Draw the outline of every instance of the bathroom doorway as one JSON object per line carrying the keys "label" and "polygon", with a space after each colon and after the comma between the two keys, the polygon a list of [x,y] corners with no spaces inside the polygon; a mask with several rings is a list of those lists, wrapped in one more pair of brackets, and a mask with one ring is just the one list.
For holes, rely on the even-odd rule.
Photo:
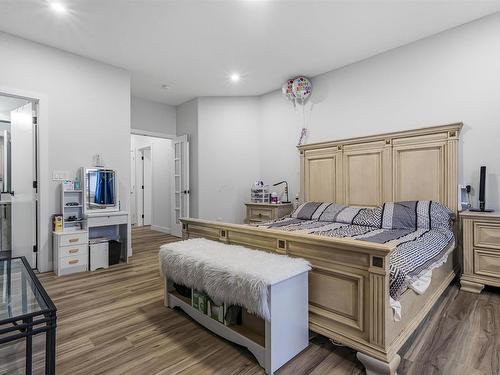
{"label": "bathroom doorway", "polygon": [[25,256],[28,261],[33,268],[37,268],[38,220],[38,133],[37,117],[38,101],[30,99],[0,94],[0,250],[0,257],[14,257]]}

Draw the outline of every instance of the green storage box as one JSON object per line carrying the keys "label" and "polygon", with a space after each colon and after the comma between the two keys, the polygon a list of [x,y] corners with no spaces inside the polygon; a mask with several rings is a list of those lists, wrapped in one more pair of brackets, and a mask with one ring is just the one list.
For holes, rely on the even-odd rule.
{"label": "green storage box", "polygon": [[205,293],[198,291],[193,290],[192,295],[192,306],[204,314],[207,314],[207,309],[208,297]]}
{"label": "green storage box", "polygon": [[224,323],[224,310],[225,312],[224,304],[220,305],[215,304],[214,302],[209,299],[208,302],[208,315],[213,319],[221,323]]}

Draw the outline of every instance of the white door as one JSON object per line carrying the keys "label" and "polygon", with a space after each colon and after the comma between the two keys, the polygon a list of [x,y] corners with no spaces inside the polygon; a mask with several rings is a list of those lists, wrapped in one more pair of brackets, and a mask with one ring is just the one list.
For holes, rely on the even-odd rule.
{"label": "white door", "polygon": [[143,209],[144,205],[143,201],[144,199],[143,190],[142,185],[143,187],[143,175],[144,177],[143,168],[143,163],[142,161],[143,155],[142,151],[138,150],[136,152],[136,167],[135,171],[136,187],[136,208],[137,226],[143,226]]}
{"label": "white door", "polygon": [[131,224],[133,225],[137,224],[137,220],[136,197],[136,162],[135,151],[131,150],[130,156],[131,160],[131,176],[130,199],[130,208]]}
{"label": "white door", "polygon": [[188,136],[184,135],[173,139],[172,141],[174,162],[173,163],[173,180],[172,211],[172,222],[171,234],[182,238],[182,224],[178,219],[185,217],[189,217],[189,199],[190,195],[189,178],[189,147]]}
{"label": "white door", "polygon": [[12,257],[25,256],[33,268],[35,265],[35,259],[34,246],[36,242],[35,234],[36,218],[35,200],[36,196],[33,184],[35,177],[34,129],[33,118],[33,107],[31,102],[11,112],[11,191],[13,192],[11,205]]}
{"label": "white door", "polygon": [[144,216],[143,225],[151,225],[152,217],[152,152],[151,148],[147,148],[143,150],[143,206],[144,204],[143,210]]}

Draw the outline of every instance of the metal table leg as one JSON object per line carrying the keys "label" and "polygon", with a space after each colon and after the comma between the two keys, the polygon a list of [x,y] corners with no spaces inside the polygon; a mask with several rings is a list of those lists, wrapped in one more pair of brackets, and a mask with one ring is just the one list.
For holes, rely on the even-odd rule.
{"label": "metal table leg", "polygon": [[55,375],[56,351],[56,316],[54,312],[49,315],[50,322],[46,324],[50,327],[46,333],[46,348],[45,367],[45,371],[46,375]]}
{"label": "metal table leg", "polygon": [[25,319],[24,318],[23,323],[27,324],[26,329],[26,357],[25,364],[26,368],[25,373],[27,375],[31,375],[32,373],[32,349],[33,343],[32,328],[33,318],[29,318]]}

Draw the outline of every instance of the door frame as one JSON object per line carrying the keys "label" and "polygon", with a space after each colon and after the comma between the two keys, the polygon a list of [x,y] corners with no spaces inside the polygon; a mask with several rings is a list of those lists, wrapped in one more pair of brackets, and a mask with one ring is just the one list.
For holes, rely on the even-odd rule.
{"label": "door frame", "polygon": [[[15,97],[28,100],[36,103],[37,121],[35,147],[34,153],[36,154],[37,186],[38,207],[36,210],[36,226],[35,231],[37,250],[35,268],[42,272],[49,272],[52,268],[52,262],[49,261],[52,247],[50,235],[51,222],[49,216],[49,186],[51,181],[48,168],[49,162],[48,158],[49,154],[48,141],[49,137],[48,120],[48,97],[44,94],[31,91],[15,89],[10,87],[0,86],[0,95]],[[45,181],[45,183],[40,182]]]}

